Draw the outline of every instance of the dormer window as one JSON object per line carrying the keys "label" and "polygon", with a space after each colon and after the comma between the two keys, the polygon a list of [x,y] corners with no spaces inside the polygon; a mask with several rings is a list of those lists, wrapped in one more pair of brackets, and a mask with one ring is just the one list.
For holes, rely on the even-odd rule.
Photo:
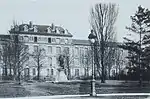
{"label": "dormer window", "polygon": [[38,32],[37,28],[38,27],[34,26],[34,32]]}
{"label": "dormer window", "polygon": [[47,33],[51,33],[51,28],[49,26],[47,29]]}
{"label": "dormer window", "polygon": [[28,30],[28,26],[26,25],[23,27],[25,29],[23,30],[27,32]]}

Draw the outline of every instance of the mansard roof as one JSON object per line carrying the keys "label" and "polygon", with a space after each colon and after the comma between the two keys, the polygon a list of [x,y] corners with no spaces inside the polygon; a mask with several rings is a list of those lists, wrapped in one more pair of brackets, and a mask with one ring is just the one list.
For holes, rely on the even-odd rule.
{"label": "mansard roof", "polygon": [[90,45],[90,44],[89,40],[84,40],[76,39],[72,39],[72,44],[75,45]]}
{"label": "mansard roof", "polygon": [[[72,34],[63,28],[59,26],[54,26],[54,24],[50,25],[32,25],[31,27],[31,24],[20,24],[22,25],[17,25],[13,27],[10,31],[11,34],[17,33],[20,34],[25,34],[40,35],[46,35],[59,36],[63,36],[72,37]],[[26,26],[28,30],[29,31],[24,31],[24,27]],[[34,32],[34,27],[36,27],[37,31],[38,32]],[[49,28],[51,31],[49,34],[47,30]],[[51,30],[54,29],[53,31]]]}

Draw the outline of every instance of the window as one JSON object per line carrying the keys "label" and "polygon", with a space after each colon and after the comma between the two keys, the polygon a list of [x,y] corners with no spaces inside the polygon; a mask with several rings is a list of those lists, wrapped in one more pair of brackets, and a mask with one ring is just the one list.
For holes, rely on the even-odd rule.
{"label": "window", "polygon": [[65,54],[69,54],[69,47],[65,47],[64,52],[65,50]]}
{"label": "window", "polygon": [[51,43],[51,38],[48,38],[48,43]]}
{"label": "window", "polygon": [[79,48],[76,47],[75,50],[75,56],[78,56],[79,54]]}
{"label": "window", "polygon": [[74,60],[75,65],[79,65],[79,60],[80,59],[76,58]]}
{"label": "window", "polygon": [[50,33],[51,31],[50,27],[47,28],[47,33]]}
{"label": "window", "polygon": [[75,69],[75,76],[79,76],[79,69]]}
{"label": "window", "polygon": [[56,43],[59,44],[60,42],[60,38],[56,38]]}
{"label": "window", "polygon": [[65,44],[68,44],[68,39],[65,39]]}
{"label": "window", "polygon": [[29,76],[29,68],[25,68],[25,70],[24,73],[25,71],[25,76]]}
{"label": "window", "polygon": [[54,72],[52,68],[51,71],[51,75],[54,75]]}
{"label": "window", "polygon": [[38,27],[34,26],[34,32],[38,32],[37,28]]}
{"label": "window", "polygon": [[56,43],[56,39],[54,38],[52,38],[52,42]]}
{"label": "window", "polygon": [[59,54],[61,53],[61,48],[60,47],[56,47],[56,53]]}
{"label": "window", "polygon": [[52,53],[52,46],[48,46],[48,53]]}
{"label": "window", "polygon": [[36,75],[36,70],[37,69],[33,68],[33,75]]}
{"label": "window", "polygon": [[34,42],[37,42],[37,37],[34,37]]}
{"label": "window", "polygon": [[65,42],[65,40],[63,38],[59,40],[62,40],[60,41],[63,45]]}
{"label": "window", "polygon": [[85,53],[85,57],[87,57],[88,52],[88,48],[85,48],[85,52],[83,53]]}
{"label": "window", "polygon": [[27,42],[28,42],[29,39],[28,36],[24,36],[24,41]]}
{"label": "window", "polygon": [[28,30],[28,26],[26,25],[23,27],[25,29],[23,30],[27,32]]}
{"label": "window", "polygon": [[51,75],[49,74],[50,70],[48,68],[47,71],[47,76]]}
{"label": "window", "polygon": [[38,50],[38,46],[36,44],[34,47],[34,52],[37,52]]}
{"label": "window", "polygon": [[52,57],[49,57],[48,60],[50,66],[52,66]]}

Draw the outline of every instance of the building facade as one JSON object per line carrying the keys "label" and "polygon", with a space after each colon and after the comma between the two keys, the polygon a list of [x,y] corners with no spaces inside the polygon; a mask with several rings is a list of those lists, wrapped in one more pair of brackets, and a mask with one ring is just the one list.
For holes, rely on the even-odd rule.
{"label": "building facade", "polygon": [[10,29],[10,35],[19,35],[19,39],[26,45],[28,46],[29,59],[28,60],[24,65],[24,69],[22,73],[24,77],[28,77],[28,79],[34,79],[37,75],[38,71],[37,68],[37,64],[32,56],[32,54],[36,52],[40,49],[44,49],[44,58],[40,60],[43,62],[41,63],[40,76],[43,79],[52,80],[56,80],[56,79],[58,72],[58,68],[60,67],[59,62],[59,58],[61,55],[65,56],[69,60],[64,60],[64,62],[65,72],[67,76],[69,72],[69,75],[70,79],[75,79],[80,77],[84,77],[90,75],[91,75],[91,65],[92,67],[91,60],[91,56],[92,58],[90,43],[88,40],[85,40],[73,39],[73,35],[67,30],[61,27],[57,26],[53,24],[49,25],[35,25],[31,22],[28,23],[30,24],[26,24],[16,25]]}

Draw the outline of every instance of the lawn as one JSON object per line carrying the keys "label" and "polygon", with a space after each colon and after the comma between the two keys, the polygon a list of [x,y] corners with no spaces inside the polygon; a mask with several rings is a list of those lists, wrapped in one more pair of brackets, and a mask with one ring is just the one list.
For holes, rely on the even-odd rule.
{"label": "lawn", "polygon": [[21,85],[20,85],[13,83],[0,83],[0,97],[23,97],[31,95],[30,94],[30,92],[26,91],[24,87]]}
{"label": "lawn", "polygon": [[[34,96],[42,96],[59,95],[71,95],[86,94],[90,94],[91,88],[91,83],[86,81],[80,81],[78,82],[69,82],[61,83],[43,82],[31,82],[29,83],[25,82],[21,85],[19,85],[14,83],[10,83],[4,82],[6,83],[0,83],[0,97],[17,97]],[[144,85],[146,86],[142,87],[138,87],[138,82],[130,82],[118,81],[116,82],[112,81],[111,83],[109,82],[102,84],[99,82],[96,83],[96,92],[97,94],[106,93],[104,94],[111,93],[149,93],[150,91],[150,85],[145,83]]]}

